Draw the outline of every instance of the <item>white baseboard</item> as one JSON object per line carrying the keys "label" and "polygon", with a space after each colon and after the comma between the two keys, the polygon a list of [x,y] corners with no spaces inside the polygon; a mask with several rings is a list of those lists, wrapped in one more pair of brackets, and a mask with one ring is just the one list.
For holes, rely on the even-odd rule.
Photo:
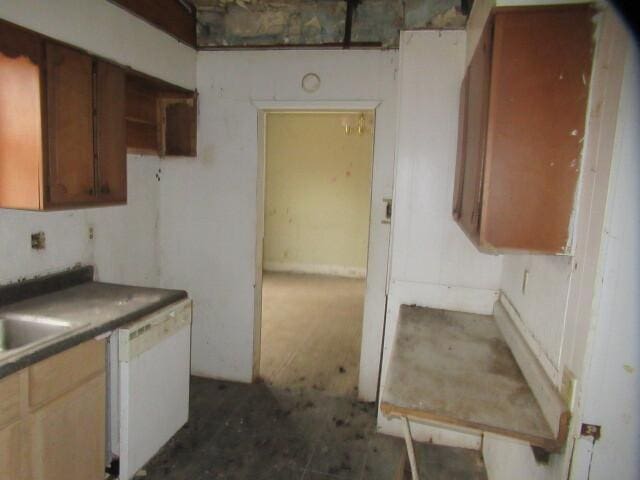
{"label": "white baseboard", "polygon": [[336,265],[317,265],[311,264],[289,263],[265,261],[263,267],[265,271],[277,272],[300,273],[339,276],[353,278],[366,278],[366,269],[364,268]]}
{"label": "white baseboard", "polygon": [[401,304],[414,305],[440,309],[488,315],[492,314],[494,305],[499,296],[499,292],[495,290],[446,285],[422,282],[416,282],[393,280],[389,291],[389,305],[394,306],[394,323],[397,319],[397,312]]}

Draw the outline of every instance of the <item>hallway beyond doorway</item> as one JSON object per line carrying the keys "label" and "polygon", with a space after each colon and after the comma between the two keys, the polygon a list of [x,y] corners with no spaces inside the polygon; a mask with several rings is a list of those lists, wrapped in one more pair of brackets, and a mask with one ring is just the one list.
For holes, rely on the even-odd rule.
{"label": "hallway beyond doorway", "polygon": [[260,376],[270,385],[300,389],[312,389],[339,396],[357,398],[358,369],[360,353],[365,280],[331,276],[268,272],[264,271],[263,276],[262,351],[260,370]]}

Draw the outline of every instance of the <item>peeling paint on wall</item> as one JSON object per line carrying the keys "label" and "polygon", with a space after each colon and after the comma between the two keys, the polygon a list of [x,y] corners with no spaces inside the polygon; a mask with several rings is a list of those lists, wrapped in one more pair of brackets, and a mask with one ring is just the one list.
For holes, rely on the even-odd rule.
{"label": "peeling paint on wall", "polygon": [[[218,48],[233,47],[263,47],[340,45],[344,40],[347,11],[347,1],[340,0],[196,0],[198,24],[198,44],[202,47]],[[460,0],[362,0],[354,11],[351,41],[356,44],[397,49],[400,30],[407,29],[440,28],[463,28],[467,19],[460,11]]]}

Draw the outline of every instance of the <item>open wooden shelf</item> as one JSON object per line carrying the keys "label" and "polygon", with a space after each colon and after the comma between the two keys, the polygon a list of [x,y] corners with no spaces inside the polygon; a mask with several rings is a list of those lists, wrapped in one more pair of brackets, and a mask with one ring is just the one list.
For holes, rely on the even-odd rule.
{"label": "open wooden shelf", "polygon": [[384,415],[391,417],[407,417],[411,420],[479,432],[490,432],[518,439],[552,452],[560,450],[566,441],[569,415],[568,409],[561,415],[559,425],[551,427],[515,360],[493,316],[463,313],[403,305],[400,310],[399,319],[380,407]]}
{"label": "open wooden shelf", "polygon": [[161,156],[196,156],[197,98],[195,92],[176,87],[156,79],[134,72],[128,72],[126,84],[126,113],[127,149],[128,153],[142,153],[157,154]]}

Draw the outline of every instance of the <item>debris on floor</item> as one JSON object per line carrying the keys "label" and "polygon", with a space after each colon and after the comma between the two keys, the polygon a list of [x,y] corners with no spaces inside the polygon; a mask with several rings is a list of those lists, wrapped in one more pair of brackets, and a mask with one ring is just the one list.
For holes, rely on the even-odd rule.
{"label": "debris on floor", "polygon": [[[376,433],[376,409],[374,404],[363,403],[346,398],[332,397],[318,391],[276,389],[264,383],[249,385],[192,377],[190,421],[145,467],[148,480],[290,480],[350,479],[357,480],[392,480],[404,449],[404,442],[400,439]],[[423,477],[435,480],[486,480],[480,452],[424,444],[415,444]]]}

